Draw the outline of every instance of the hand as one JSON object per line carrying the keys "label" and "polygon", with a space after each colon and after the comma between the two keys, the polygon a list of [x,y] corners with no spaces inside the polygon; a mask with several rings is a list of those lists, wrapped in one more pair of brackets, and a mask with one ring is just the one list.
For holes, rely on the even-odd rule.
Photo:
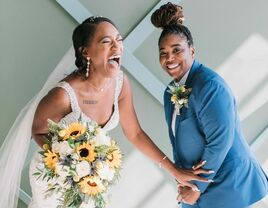
{"label": "hand", "polygon": [[[206,161],[200,161],[198,164],[194,165],[193,165],[192,169],[195,170],[197,170],[201,168],[205,165]],[[210,170],[210,173],[214,173],[214,171]]]}
{"label": "hand", "polygon": [[177,198],[178,201],[181,202],[192,205],[196,203],[200,196],[200,192],[196,191],[193,191],[191,188],[187,187],[183,187],[179,185],[178,190],[179,188],[179,194]]}
{"label": "hand", "polygon": [[202,173],[206,174],[210,174],[215,172],[211,170],[206,170],[202,169],[203,165],[207,162],[206,161],[202,161],[195,166],[194,165],[192,170],[178,169],[177,170],[177,174],[176,172],[175,177],[180,186],[186,186],[191,188],[191,189],[195,191],[199,191],[197,187],[189,182],[192,181],[192,180],[204,182],[213,182],[212,180],[206,179],[199,176],[197,175]]}

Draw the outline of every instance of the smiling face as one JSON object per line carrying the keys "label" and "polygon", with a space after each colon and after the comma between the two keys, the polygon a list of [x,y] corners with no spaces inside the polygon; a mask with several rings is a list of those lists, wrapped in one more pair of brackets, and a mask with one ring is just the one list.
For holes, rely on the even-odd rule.
{"label": "smiling face", "polygon": [[193,63],[194,59],[194,55],[195,51],[193,47],[188,44],[186,37],[183,36],[178,34],[169,34],[162,39],[159,45],[159,60],[162,67],[173,79],[180,80],[183,76],[191,67]]}
{"label": "smiling face", "polygon": [[84,48],[83,53],[84,57],[90,57],[90,71],[95,73],[99,73],[105,77],[112,77],[116,76],[120,68],[121,64],[121,60],[123,51],[123,47],[122,38],[117,29],[110,23],[105,21],[98,24],[93,38],[90,42],[88,47]]}

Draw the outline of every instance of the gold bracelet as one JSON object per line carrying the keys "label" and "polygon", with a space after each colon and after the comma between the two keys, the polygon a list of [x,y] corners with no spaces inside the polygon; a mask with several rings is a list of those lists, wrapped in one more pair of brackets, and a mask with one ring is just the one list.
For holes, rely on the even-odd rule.
{"label": "gold bracelet", "polygon": [[160,169],[161,167],[162,169],[162,161],[166,159],[167,158],[166,154],[158,164]]}

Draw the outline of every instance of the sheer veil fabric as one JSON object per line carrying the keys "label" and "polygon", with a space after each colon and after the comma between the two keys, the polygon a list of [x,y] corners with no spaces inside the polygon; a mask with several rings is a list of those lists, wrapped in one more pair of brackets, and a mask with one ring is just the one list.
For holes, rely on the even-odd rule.
{"label": "sheer veil fabric", "polygon": [[17,206],[21,176],[21,174],[29,148],[30,144],[31,136],[31,128],[34,115],[37,106],[42,97],[46,95],[49,90],[56,86],[59,81],[63,79],[66,75],[70,74],[75,68],[74,63],[75,61],[74,50],[72,46],[66,53],[62,59],[48,78],[46,82],[38,94],[31,99],[21,111],[17,117],[13,125],[9,131],[0,149],[0,186],[3,190],[0,195],[0,207],[11,208],[16,208]]}

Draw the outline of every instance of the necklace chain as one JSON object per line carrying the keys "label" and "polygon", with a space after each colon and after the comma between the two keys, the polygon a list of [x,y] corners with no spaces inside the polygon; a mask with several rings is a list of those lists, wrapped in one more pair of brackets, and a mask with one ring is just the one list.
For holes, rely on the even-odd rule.
{"label": "necklace chain", "polygon": [[98,92],[103,92],[108,88],[111,83],[111,79],[108,79],[110,80],[106,82],[103,86],[98,88],[89,82],[88,84],[92,87]]}

